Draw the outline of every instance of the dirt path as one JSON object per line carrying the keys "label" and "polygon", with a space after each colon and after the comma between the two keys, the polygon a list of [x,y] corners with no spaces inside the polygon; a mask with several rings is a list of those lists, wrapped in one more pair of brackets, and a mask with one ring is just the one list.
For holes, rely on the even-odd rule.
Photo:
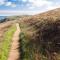
{"label": "dirt path", "polygon": [[19,46],[19,42],[17,41],[19,41],[19,37],[20,31],[19,24],[17,22],[16,25],[17,29],[13,36],[12,40],[11,47],[9,54],[8,60],[18,60],[19,56],[20,52],[19,54],[19,48],[18,50]]}

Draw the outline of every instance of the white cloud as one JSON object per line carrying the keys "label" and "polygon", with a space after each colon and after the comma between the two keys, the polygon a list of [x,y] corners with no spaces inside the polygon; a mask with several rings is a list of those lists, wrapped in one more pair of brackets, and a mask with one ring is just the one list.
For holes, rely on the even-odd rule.
{"label": "white cloud", "polygon": [[16,4],[15,4],[11,2],[6,2],[5,6],[16,7]]}
{"label": "white cloud", "polygon": [[32,3],[32,6],[36,7],[40,7],[44,5],[48,5],[52,4],[52,2],[47,0],[30,0],[28,1]]}
{"label": "white cloud", "polygon": [[9,1],[5,2],[7,0],[0,0],[0,5],[3,5],[12,7],[16,7],[16,4],[12,3],[13,2],[7,2]]}
{"label": "white cloud", "polygon": [[27,2],[27,0],[22,0],[23,2]]}
{"label": "white cloud", "polygon": [[3,5],[5,2],[5,0],[0,0],[0,5]]}
{"label": "white cloud", "polygon": [[[19,12],[17,8],[17,11],[13,10],[15,11],[9,11],[5,10],[7,11],[1,11],[0,9],[0,15],[15,15],[28,14],[35,14],[43,12],[49,10],[54,9],[60,7],[60,3],[59,5],[56,1],[56,3],[51,0],[52,1],[48,0],[22,0],[24,2],[28,2],[26,1],[30,2],[25,5],[29,8],[25,8],[26,10],[27,11],[22,11],[21,8]],[[12,7],[16,7],[17,5],[11,2],[7,2],[9,1],[5,2],[5,0],[0,0],[0,5],[3,5]],[[24,5],[25,4],[22,4],[22,8]],[[17,1],[21,2],[21,0],[19,0]],[[30,11],[27,10],[30,9]]]}
{"label": "white cloud", "polygon": [[40,11],[45,11],[53,9],[60,7],[60,2],[58,5],[58,2],[55,2],[51,0],[52,1],[48,0],[29,0],[30,4],[31,2],[31,7],[30,5],[29,9],[32,9],[36,8],[38,12],[39,11],[42,12]]}
{"label": "white cloud", "polygon": [[55,5],[51,5],[46,8],[49,10],[57,8],[60,8],[60,4],[56,3]]}
{"label": "white cloud", "polygon": [[5,6],[11,6],[12,2],[6,2]]}
{"label": "white cloud", "polygon": [[11,4],[11,7],[16,7],[16,4]]}
{"label": "white cloud", "polygon": [[6,10],[0,10],[0,16],[11,16],[22,15],[27,15],[25,14],[32,15],[40,12],[38,11],[39,12],[35,11],[18,11]]}

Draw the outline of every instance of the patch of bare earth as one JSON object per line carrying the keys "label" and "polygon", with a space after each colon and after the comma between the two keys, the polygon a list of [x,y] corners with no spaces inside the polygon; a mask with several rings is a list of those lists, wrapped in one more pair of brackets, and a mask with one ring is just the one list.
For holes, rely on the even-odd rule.
{"label": "patch of bare earth", "polygon": [[20,31],[19,24],[17,22],[16,25],[17,29],[13,36],[12,40],[11,47],[8,58],[8,60],[18,60],[19,56],[20,58],[19,48],[18,50],[19,46],[19,37]]}

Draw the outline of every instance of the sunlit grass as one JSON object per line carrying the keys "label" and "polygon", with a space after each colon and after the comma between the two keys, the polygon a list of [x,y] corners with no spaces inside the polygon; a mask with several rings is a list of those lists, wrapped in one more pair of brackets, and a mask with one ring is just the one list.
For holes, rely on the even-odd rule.
{"label": "sunlit grass", "polygon": [[8,31],[5,32],[4,36],[3,40],[4,38],[2,45],[2,47],[0,53],[0,60],[7,60],[7,59],[9,52],[11,42],[13,34],[16,30],[16,26],[13,26],[9,28]]}

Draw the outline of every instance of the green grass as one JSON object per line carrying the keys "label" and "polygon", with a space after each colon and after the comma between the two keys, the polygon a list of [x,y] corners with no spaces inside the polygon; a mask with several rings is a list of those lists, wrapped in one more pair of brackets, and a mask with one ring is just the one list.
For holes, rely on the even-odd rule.
{"label": "green grass", "polygon": [[[44,54],[44,49],[40,46],[39,41],[38,42],[37,41],[35,42],[33,41],[33,39],[32,39],[34,36],[31,36],[33,33],[28,33],[32,31],[33,32],[37,30],[33,26],[30,26],[28,27],[28,26],[26,26],[27,24],[24,24],[22,23],[20,24],[20,28],[21,28],[21,33],[20,33],[20,49],[21,49],[21,60],[36,60],[36,54],[39,57],[39,59],[41,59],[41,60],[47,60],[47,58],[46,57],[45,58],[43,54]],[[28,28],[30,29],[30,31],[28,31]],[[37,52],[37,51],[39,51]],[[32,28],[31,28],[32,27]],[[30,34],[31,34],[31,35]]]}
{"label": "green grass", "polygon": [[9,28],[7,32],[5,32],[4,36],[4,40],[3,41],[1,50],[0,55],[0,60],[7,60],[9,52],[11,42],[13,34],[16,30],[16,26],[13,26]]}
{"label": "green grass", "polygon": [[31,40],[30,37],[31,39],[29,32],[27,32],[28,29],[26,28],[31,28],[27,26],[29,25],[24,24],[20,24],[21,31],[20,36],[20,45],[21,57],[20,55],[21,59],[22,60],[35,60],[34,55],[34,49],[33,44],[29,41]]}
{"label": "green grass", "polygon": [[20,44],[21,48],[20,46],[21,52],[21,60],[34,60],[33,54],[34,54],[32,47],[31,43],[30,45],[27,39],[25,34],[22,32],[20,34]]}

